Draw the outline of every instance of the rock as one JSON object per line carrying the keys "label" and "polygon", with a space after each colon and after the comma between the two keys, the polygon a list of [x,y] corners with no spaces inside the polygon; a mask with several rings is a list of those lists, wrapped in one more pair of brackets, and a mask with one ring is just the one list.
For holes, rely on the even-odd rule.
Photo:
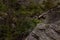
{"label": "rock", "polygon": [[60,7],[58,6],[50,10],[49,11],[46,16],[46,19],[44,23],[38,24],[36,28],[27,36],[26,40],[60,40]]}

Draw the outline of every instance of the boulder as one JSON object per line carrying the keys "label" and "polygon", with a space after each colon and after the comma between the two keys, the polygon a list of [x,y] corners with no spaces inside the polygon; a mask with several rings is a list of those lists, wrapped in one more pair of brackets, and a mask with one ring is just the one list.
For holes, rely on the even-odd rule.
{"label": "boulder", "polygon": [[60,40],[60,7],[58,6],[57,6],[53,8],[47,12],[45,21],[43,22],[45,23],[42,23],[38,24],[34,30],[29,34],[25,40]]}

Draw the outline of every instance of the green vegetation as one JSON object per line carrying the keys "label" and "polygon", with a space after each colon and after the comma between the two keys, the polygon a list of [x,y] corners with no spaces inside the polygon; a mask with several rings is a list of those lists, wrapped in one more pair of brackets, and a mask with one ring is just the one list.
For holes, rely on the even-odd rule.
{"label": "green vegetation", "polygon": [[[43,7],[40,5],[34,4],[34,2],[28,1],[30,2],[29,5],[27,5],[23,4],[25,1],[23,1],[23,3],[21,1],[21,3],[16,0],[1,0],[0,3],[0,40],[21,40],[25,38],[33,29],[37,24],[38,23],[40,23],[42,21],[35,18],[32,18],[35,16],[38,14],[39,15],[47,9],[48,9],[52,8],[49,6],[53,5],[49,3],[51,2],[45,2],[44,6],[45,4],[45,7]],[[34,16],[32,17],[30,16]],[[20,4],[19,5],[19,3],[20,3]]]}

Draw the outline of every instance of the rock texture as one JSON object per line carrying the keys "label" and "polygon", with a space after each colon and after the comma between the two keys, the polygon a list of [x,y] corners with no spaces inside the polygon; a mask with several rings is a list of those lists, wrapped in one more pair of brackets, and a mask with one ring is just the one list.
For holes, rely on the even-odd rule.
{"label": "rock texture", "polygon": [[47,12],[46,19],[44,23],[41,23],[37,25],[37,26],[29,35],[25,40],[60,40],[60,6],[56,6],[58,7],[55,7]]}

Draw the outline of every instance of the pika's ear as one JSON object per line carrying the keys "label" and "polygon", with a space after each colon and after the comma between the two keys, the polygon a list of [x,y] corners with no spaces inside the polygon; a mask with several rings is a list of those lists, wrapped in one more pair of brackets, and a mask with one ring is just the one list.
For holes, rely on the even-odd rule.
{"label": "pika's ear", "polygon": [[46,17],[46,15],[44,15],[40,17],[37,18],[40,19],[45,19]]}
{"label": "pika's ear", "polygon": [[46,13],[41,13],[43,14],[39,15],[38,19],[45,19],[47,15],[47,11]]}

